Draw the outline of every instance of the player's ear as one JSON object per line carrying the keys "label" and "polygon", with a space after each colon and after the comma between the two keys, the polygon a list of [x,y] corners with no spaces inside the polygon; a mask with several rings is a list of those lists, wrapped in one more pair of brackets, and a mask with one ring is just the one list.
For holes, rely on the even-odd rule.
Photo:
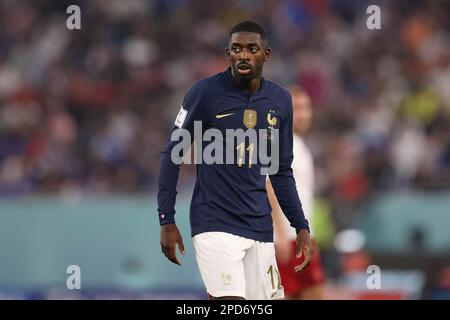
{"label": "player's ear", "polygon": [[230,55],[230,50],[228,46],[225,47],[225,52],[228,58]]}
{"label": "player's ear", "polygon": [[270,47],[266,47],[264,50],[264,62],[268,61],[270,57],[271,53],[271,49]]}

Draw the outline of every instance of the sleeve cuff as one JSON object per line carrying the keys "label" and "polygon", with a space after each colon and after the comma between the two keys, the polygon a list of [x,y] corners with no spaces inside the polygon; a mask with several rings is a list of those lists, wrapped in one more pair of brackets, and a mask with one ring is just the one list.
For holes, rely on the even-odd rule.
{"label": "sleeve cuff", "polygon": [[161,226],[167,224],[173,224],[175,223],[175,219],[173,214],[166,214],[161,212],[158,214],[159,218],[159,222]]}
{"label": "sleeve cuff", "polygon": [[308,233],[312,233],[310,231],[309,223],[307,219],[303,219],[305,220],[301,223],[299,225],[298,223],[295,227],[297,235],[300,231],[300,230],[304,229],[308,231]]}

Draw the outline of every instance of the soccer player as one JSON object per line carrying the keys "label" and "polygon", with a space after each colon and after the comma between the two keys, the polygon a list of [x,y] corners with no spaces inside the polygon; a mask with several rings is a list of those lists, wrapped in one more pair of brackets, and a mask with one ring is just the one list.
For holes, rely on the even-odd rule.
{"label": "soccer player", "polygon": [[[197,261],[202,278],[211,299],[276,299],[285,297],[279,277],[273,242],[273,223],[271,209],[266,190],[266,174],[261,174],[262,162],[241,161],[242,154],[257,153],[251,145],[240,145],[232,150],[240,160],[233,164],[207,163],[197,164],[197,177],[190,208],[190,224]],[[224,134],[230,130],[260,130],[271,128],[278,131],[278,171],[269,176],[281,207],[297,234],[297,255],[305,255],[305,261],[297,267],[299,271],[308,264],[313,253],[309,232],[309,225],[304,215],[292,172],[292,101],[289,92],[277,84],[262,77],[263,66],[271,54],[265,31],[261,25],[252,21],[242,21],[231,29],[225,51],[231,66],[225,71],[194,83],[185,96],[172,132],[176,137],[182,128],[194,134],[195,122],[202,121],[202,130],[213,129]],[[181,264],[176,254],[176,246],[185,255],[183,241],[174,219],[175,211],[176,186],[180,168],[171,158],[172,151],[178,142],[169,140],[161,153],[158,200],[158,211],[161,228],[161,249],[165,256],[174,264]],[[203,141],[199,147],[204,150],[207,144]]]}
{"label": "soccer player", "polygon": [[[320,259],[319,253],[313,238],[314,249],[315,253],[308,268],[299,273],[294,272],[294,268],[298,261],[295,256],[295,244],[296,236],[295,231],[281,212],[275,195],[268,180],[267,191],[271,205],[273,209],[272,216],[273,214],[275,237],[275,246],[278,265],[286,297],[290,299],[302,299],[319,300],[324,298],[323,288],[324,278],[324,274]],[[313,208],[314,194],[314,168],[312,155],[302,138],[309,129],[312,117],[312,109],[310,99],[306,92],[298,87],[294,86],[289,89],[292,95],[293,107],[293,126],[294,130],[293,151],[294,157],[292,165],[294,177],[299,182],[298,190],[305,216],[310,220]],[[311,228],[311,237],[314,234]]]}

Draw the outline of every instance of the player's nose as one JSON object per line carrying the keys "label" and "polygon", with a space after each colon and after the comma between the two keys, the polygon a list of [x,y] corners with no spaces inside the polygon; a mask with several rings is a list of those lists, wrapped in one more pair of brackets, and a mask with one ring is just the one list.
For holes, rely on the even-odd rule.
{"label": "player's nose", "polygon": [[244,61],[248,61],[249,60],[249,56],[247,52],[248,51],[244,49],[244,50],[241,51],[239,55],[239,60],[240,62]]}

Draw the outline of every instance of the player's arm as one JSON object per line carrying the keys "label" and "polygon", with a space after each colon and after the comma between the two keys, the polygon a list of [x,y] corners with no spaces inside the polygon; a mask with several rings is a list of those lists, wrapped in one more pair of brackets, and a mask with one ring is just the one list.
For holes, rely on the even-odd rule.
{"label": "player's arm", "polygon": [[280,206],[291,225],[296,229],[297,235],[297,251],[296,255],[298,259],[304,254],[305,258],[303,263],[294,269],[299,272],[309,265],[313,254],[313,248],[309,233],[309,224],[304,214],[297,190],[291,167],[293,158],[293,135],[292,100],[290,95],[287,91],[284,98],[285,104],[285,112],[279,132],[279,169],[277,173],[269,176],[271,183]]}
{"label": "player's arm", "polygon": [[274,226],[276,255],[281,262],[286,263],[289,259],[292,253],[291,244],[289,240],[286,236],[284,232],[284,227],[282,219],[282,212],[269,179],[266,179],[266,188],[268,197],[272,210],[272,215]]}
{"label": "player's arm", "polygon": [[180,165],[183,153],[171,155],[173,148],[180,142],[181,134],[181,129],[185,129],[189,132],[191,140],[189,146],[194,138],[194,121],[198,120],[202,120],[202,108],[203,86],[201,82],[196,82],[185,96],[171,133],[169,138],[161,153],[160,162],[160,169],[158,181],[158,214],[161,227],[161,234],[160,239],[161,249],[165,256],[172,262],[179,265],[181,264],[176,255],[177,244],[181,253],[185,254],[184,246],[181,235],[175,223],[175,217],[176,187],[179,175]]}

